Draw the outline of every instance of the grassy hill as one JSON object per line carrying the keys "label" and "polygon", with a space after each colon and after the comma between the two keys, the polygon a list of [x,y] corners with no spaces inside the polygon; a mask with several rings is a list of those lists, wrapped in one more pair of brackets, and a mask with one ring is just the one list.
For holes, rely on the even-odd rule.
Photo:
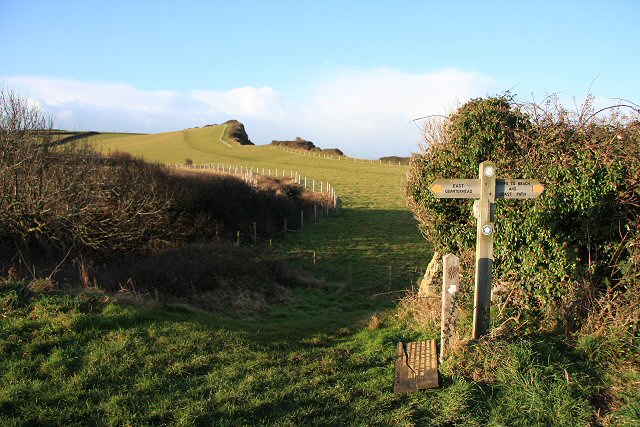
{"label": "grassy hill", "polygon": [[224,126],[221,125],[160,134],[93,139],[95,146],[105,152],[125,151],[153,162],[182,163],[188,158],[196,164],[217,163],[275,170],[298,173],[311,180],[331,182],[340,196],[343,209],[328,222],[321,222],[296,234],[290,239],[279,243],[281,250],[309,267],[312,252],[316,250],[319,273],[334,281],[347,281],[350,272],[354,286],[372,288],[389,282],[389,265],[394,282],[408,287],[417,277],[416,271],[422,270],[428,261],[429,248],[418,232],[412,215],[405,206],[403,191],[406,167],[393,165],[307,156],[289,152],[266,146],[226,146],[220,142]]}

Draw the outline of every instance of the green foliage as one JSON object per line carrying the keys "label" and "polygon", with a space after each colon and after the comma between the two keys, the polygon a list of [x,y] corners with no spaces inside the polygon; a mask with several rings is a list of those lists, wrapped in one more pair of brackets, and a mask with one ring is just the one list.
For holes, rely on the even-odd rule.
{"label": "green foliage", "polygon": [[619,246],[629,231],[634,229],[639,214],[640,156],[640,134],[637,122],[614,115],[606,119],[588,117],[588,104],[578,118],[555,106],[554,112],[547,106],[532,105],[522,108],[504,96],[470,101],[443,122],[426,124],[424,150],[412,159],[407,187],[408,202],[420,224],[420,229],[438,251],[459,253],[466,264],[466,271],[474,271],[471,262],[475,245],[475,220],[472,216],[472,202],[468,200],[439,200],[430,194],[428,187],[436,178],[477,178],[479,163],[487,159],[496,162],[498,178],[527,178],[540,180],[545,186],[543,194],[536,200],[498,200],[496,204],[496,221],[494,279],[504,285],[518,304],[534,306],[568,297],[579,298],[586,282],[599,287],[616,276],[611,265],[623,265],[629,254]]}

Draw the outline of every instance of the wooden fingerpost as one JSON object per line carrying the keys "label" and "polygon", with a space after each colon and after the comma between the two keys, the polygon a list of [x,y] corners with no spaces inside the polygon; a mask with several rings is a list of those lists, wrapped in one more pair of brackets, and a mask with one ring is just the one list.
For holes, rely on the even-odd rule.
{"label": "wooden fingerpost", "polygon": [[458,292],[459,286],[459,275],[460,267],[459,258],[455,255],[451,254],[443,255],[442,262],[443,269],[442,294],[441,331],[441,338],[439,360],[441,364],[449,351],[452,339],[456,332],[457,308],[453,302],[454,295]]}
{"label": "wooden fingerpost", "polygon": [[544,191],[544,187],[538,180],[530,179],[496,179],[496,164],[488,160],[479,164],[479,179],[437,179],[428,187],[434,197],[443,199],[462,198],[477,199],[474,204],[474,215],[477,220],[476,264],[474,302],[473,327],[472,335],[475,340],[489,331],[493,255],[494,215],[496,198],[511,199],[535,199]]}
{"label": "wooden fingerpost", "polygon": [[495,195],[496,181],[496,170],[495,163],[486,160],[479,165],[480,197],[477,203],[476,215],[477,222],[476,267],[473,321],[473,339],[477,339],[488,332],[490,320],[490,311],[493,255]]}

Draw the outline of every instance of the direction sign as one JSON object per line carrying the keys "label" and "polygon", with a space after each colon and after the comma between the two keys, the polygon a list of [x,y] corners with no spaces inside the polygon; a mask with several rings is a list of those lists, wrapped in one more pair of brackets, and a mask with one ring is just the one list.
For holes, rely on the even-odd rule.
{"label": "direction sign", "polygon": [[480,198],[480,179],[436,179],[429,188],[429,189],[436,198]]}
{"label": "direction sign", "polygon": [[544,187],[538,180],[526,179],[496,179],[496,164],[487,160],[479,165],[479,179],[436,179],[429,188],[432,194],[438,198],[470,198],[479,199],[474,202],[474,215],[477,219],[476,265],[473,324],[473,339],[487,333],[489,325],[491,296],[492,265],[493,261],[494,209],[496,198],[513,199],[535,199],[544,191]]}
{"label": "direction sign", "polygon": [[545,187],[537,180],[527,179],[496,179],[496,198],[515,199],[535,199],[541,194]]}
{"label": "direction sign", "polygon": [[[429,189],[434,196],[438,198],[480,198],[480,179],[437,179],[431,185]],[[538,180],[528,179],[496,179],[495,194],[495,198],[514,199],[535,199],[543,192],[544,187]]]}

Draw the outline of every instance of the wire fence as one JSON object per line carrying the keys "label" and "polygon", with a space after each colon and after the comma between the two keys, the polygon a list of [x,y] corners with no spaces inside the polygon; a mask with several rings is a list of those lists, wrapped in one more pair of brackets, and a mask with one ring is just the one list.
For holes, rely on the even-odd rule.
{"label": "wire fence", "polygon": [[402,165],[401,161],[394,162],[390,161],[377,160],[369,159],[364,159],[353,157],[332,155],[323,153],[320,153],[308,150],[298,149],[294,149],[276,145],[269,145],[268,147],[272,149],[276,149],[301,156],[305,156],[329,159],[352,162],[372,163],[397,166]]}
{"label": "wire fence", "polygon": [[183,168],[195,170],[207,170],[212,172],[228,174],[240,176],[247,184],[257,186],[257,175],[279,178],[287,178],[295,180],[295,182],[306,190],[310,190],[314,192],[324,193],[329,195],[332,202],[332,208],[337,209],[340,203],[340,199],[333,185],[327,181],[312,179],[302,175],[298,171],[288,170],[281,168],[249,167],[242,165],[230,165],[219,163],[193,164],[164,163],[165,167],[178,168]]}
{"label": "wire fence", "polygon": [[298,185],[307,191],[313,192],[314,197],[306,198],[306,203],[300,203],[299,209],[285,216],[258,218],[248,222],[226,224],[220,220],[216,220],[214,225],[216,237],[242,244],[251,244],[255,245],[259,242],[270,242],[274,239],[285,238],[287,234],[331,216],[341,207],[341,201],[332,184],[326,181],[319,181],[303,176],[297,171],[274,168],[258,168],[218,163],[196,164],[175,164],[164,164],[170,168],[208,171],[213,173],[237,176],[253,187],[258,187],[258,180],[259,176],[293,180]]}
{"label": "wire fence", "polygon": [[166,164],[167,167],[207,171],[238,176],[250,185],[257,185],[257,176],[280,178],[293,180],[304,189],[326,196],[323,203],[318,203],[302,208],[297,214],[278,218],[267,218],[242,224],[226,224],[220,221],[215,224],[216,236],[239,245],[249,245],[260,251],[277,253],[286,262],[313,273],[316,277],[341,284],[343,290],[349,289],[363,291],[371,290],[377,292],[381,290],[405,289],[416,285],[416,280],[424,270],[424,266],[409,262],[374,262],[348,258],[331,251],[293,249],[280,243],[289,235],[316,222],[325,220],[337,212],[341,205],[340,200],[332,183],[310,179],[296,171],[277,168],[250,167],[217,163],[206,164]]}

